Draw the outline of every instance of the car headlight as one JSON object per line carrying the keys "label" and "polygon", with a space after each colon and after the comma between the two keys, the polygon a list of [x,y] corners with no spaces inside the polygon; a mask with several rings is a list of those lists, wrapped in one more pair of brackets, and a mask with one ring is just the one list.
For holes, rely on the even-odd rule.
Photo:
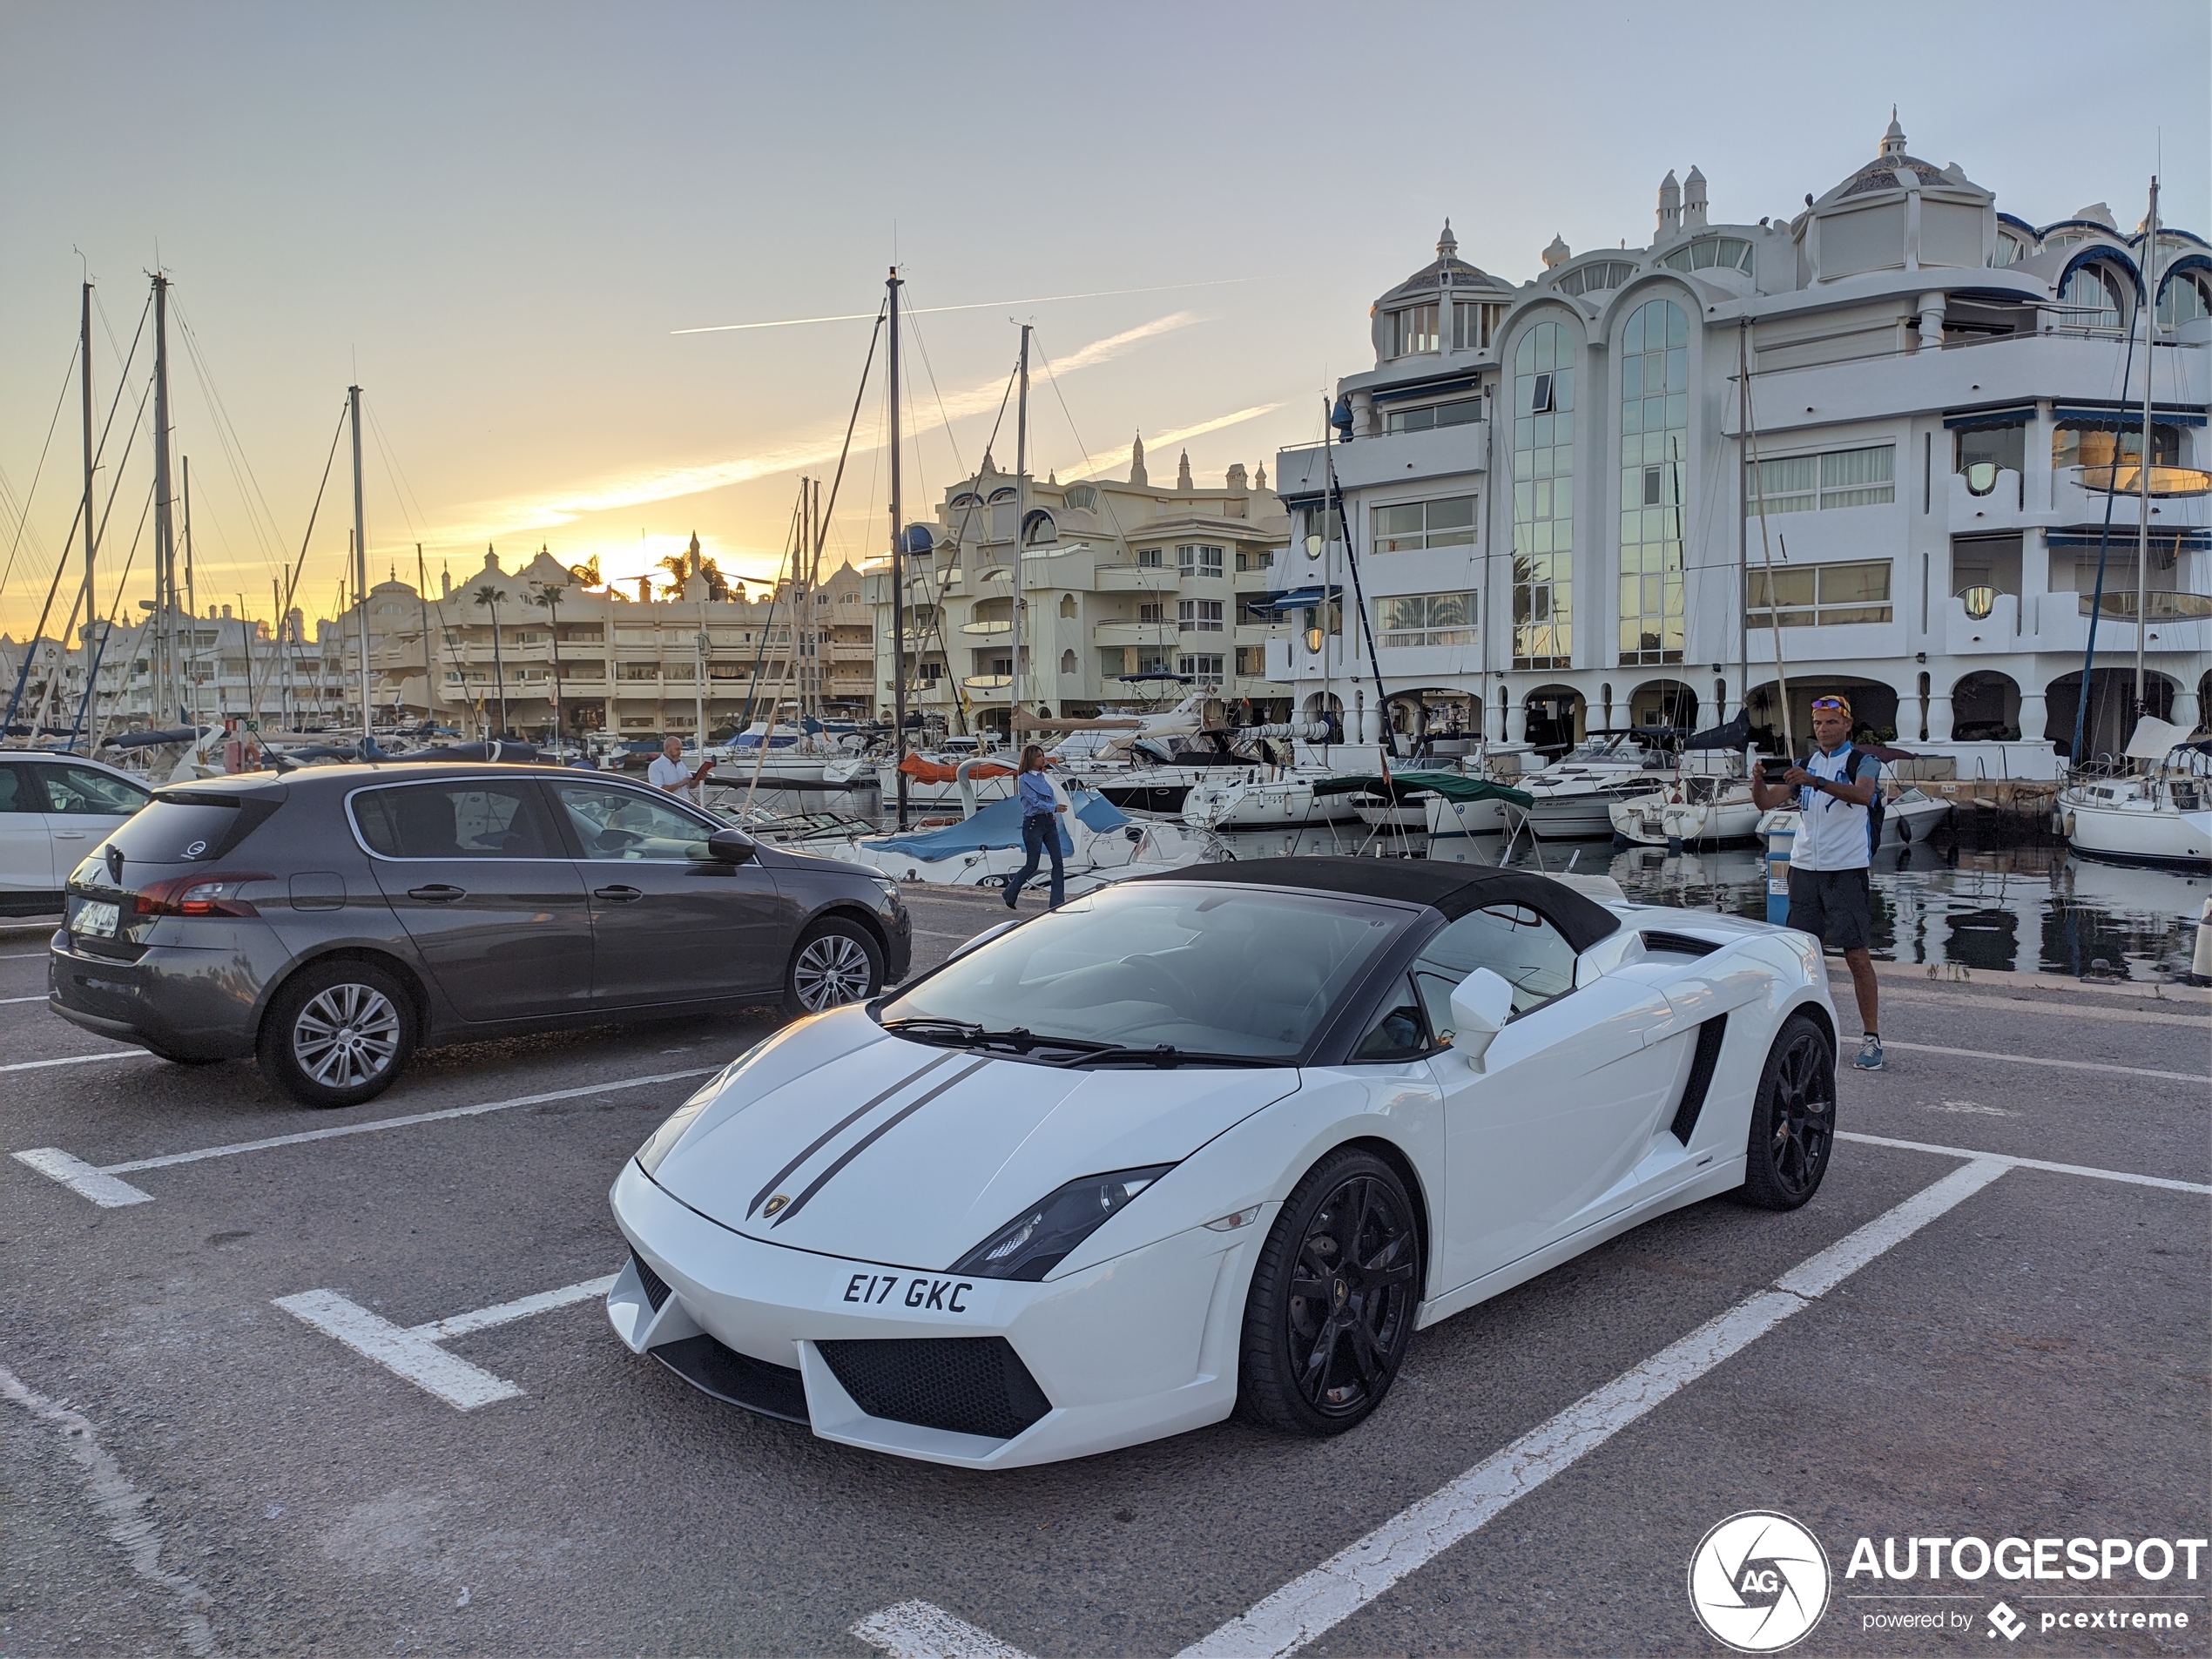
{"label": "car headlight", "polygon": [[773,1037],[765,1038],[736,1058],[691,1096],[658,1128],[636,1155],[639,1166],[650,1177],[653,1174],[707,1106],[718,1097],[725,1086],[767,1046]]}
{"label": "car headlight", "polygon": [[1038,1281],[1109,1218],[1175,1166],[1162,1164],[1085,1177],[1069,1183],[1024,1211],[954,1263],[948,1271],[1003,1279]]}

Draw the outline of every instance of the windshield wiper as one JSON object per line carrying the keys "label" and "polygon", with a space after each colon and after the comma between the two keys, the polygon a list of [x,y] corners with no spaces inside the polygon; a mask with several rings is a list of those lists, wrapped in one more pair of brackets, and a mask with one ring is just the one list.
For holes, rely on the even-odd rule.
{"label": "windshield wiper", "polygon": [[881,1022],[881,1028],[892,1034],[925,1042],[940,1042],[963,1048],[1004,1047],[1026,1054],[1034,1046],[1064,1046],[1049,1038],[1038,1038],[1023,1028],[991,1031],[977,1022],[928,1015]]}
{"label": "windshield wiper", "polygon": [[1170,1044],[1145,1046],[1108,1046],[1091,1049],[1052,1063],[1067,1069],[1100,1063],[1141,1063],[1166,1069],[1186,1064],[1237,1067],[1278,1067],[1294,1063],[1284,1059],[1179,1049]]}

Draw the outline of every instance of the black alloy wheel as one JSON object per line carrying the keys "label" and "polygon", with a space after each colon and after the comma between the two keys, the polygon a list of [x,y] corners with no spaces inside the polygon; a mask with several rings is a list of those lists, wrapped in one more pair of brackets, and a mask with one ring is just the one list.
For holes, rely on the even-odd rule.
{"label": "black alloy wheel", "polygon": [[1754,1104],[1748,1138],[1746,1177],[1740,1197],[1755,1206],[1786,1211],[1802,1205],[1817,1191],[1831,1157],[1836,1127],[1835,1052],[1830,1039],[1815,1018],[1799,1012],[1785,1022],[1767,1058]]}
{"label": "black alloy wheel", "polygon": [[1324,1159],[1298,1184],[1279,1213],[1261,1252],[1246,1305],[1238,1400],[1244,1415],[1266,1426],[1319,1435],[1340,1433],[1362,1420],[1380,1404],[1398,1372],[1413,1332],[1422,1283],[1420,1242],[1411,1197],[1396,1169],[1365,1148],[1345,1148]]}

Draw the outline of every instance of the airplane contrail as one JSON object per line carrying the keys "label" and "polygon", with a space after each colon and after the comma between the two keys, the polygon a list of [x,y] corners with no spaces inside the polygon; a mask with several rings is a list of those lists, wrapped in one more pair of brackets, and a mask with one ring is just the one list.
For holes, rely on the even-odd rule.
{"label": "airplane contrail", "polygon": [[[1240,284],[1271,280],[1263,276],[1177,284],[997,300],[926,307],[901,307],[904,314],[930,314],[1007,306],[1033,305],[1098,297],[1165,293],[1206,287]],[[672,335],[687,335],[710,333],[753,330],[873,318],[877,313],[859,313],[704,327],[670,331]]]}

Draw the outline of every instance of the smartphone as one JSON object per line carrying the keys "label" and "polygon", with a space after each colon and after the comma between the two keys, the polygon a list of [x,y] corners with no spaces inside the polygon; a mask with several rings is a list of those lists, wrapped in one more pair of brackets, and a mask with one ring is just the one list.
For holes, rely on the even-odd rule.
{"label": "smartphone", "polygon": [[1786,773],[1796,764],[1789,759],[1762,759],[1761,764],[1763,779],[1769,787],[1786,787]]}

